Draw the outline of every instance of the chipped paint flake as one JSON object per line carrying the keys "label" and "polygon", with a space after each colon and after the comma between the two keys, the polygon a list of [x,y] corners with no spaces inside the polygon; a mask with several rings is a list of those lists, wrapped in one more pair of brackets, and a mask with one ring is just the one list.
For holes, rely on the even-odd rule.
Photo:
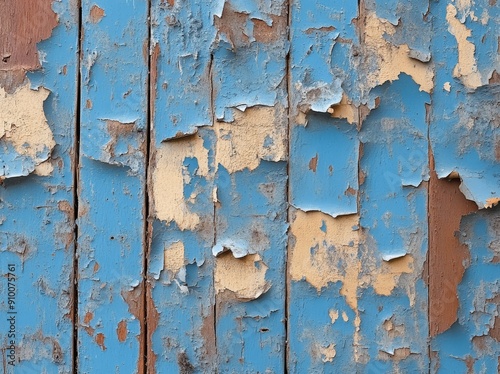
{"label": "chipped paint flake", "polygon": [[50,156],[55,144],[54,138],[44,113],[43,104],[51,92],[41,86],[38,90],[31,90],[28,80],[25,85],[20,86],[13,94],[9,94],[0,86],[0,145],[8,151],[0,157],[1,167],[0,176],[5,178],[29,175],[39,166],[38,172],[45,174],[49,173],[50,166],[42,165]]}
{"label": "chipped paint flake", "polygon": [[322,361],[326,363],[327,362],[332,362],[336,355],[335,344],[332,343],[326,347],[320,347],[319,350],[322,356]]}
{"label": "chipped paint flake", "polygon": [[175,139],[162,143],[160,147],[156,150],[156,166],[153,170],[152,181],[153,179],[153,193],[155,213],[158,219],[163,220],[167,224],[175,221],[181,230],[194,230],[200,222],[200,218],[197,214],[190,211],[189,205],[184,196],[184,186],[190,183],[191,178],[183,162],[188,158],[196,158],[198,165],[195,175],[207,177],[208,173],[208,150],[204,148],[202,138],[196,134],[185,138]]}
{"label": "chipped paint flake", "polygon": [[248,255],[242,258],[235,258],[230,251],[220,255],[216,258],[214,278],[215,282],[215,288],[217,293],[228,291],[234,294],[237,299],[244,300],[252,300],[256,299],[268,291],[271,286],[266,280],[265,277],[268,267],[261,259],[259,254]]}
{"label": "chipped paint flake", "polygon": [[[348,304],[353,310],[357,308],[357,300],[356,293],[360,268],[358,257],[359,232],[351,228],[359,224],[359,217],[355,215],[341,216],[334,218],[321,212],[305,212],[297,210],[293,219],[290,232],[296,240],[290,251],[289,266],[291,279],[297,281],[304,279],[319,291],[331,282],[342,282],[341,294],[345,296]],[[326,225],[326,231],[321,230],[322,225]],[[341,268],[332,264],[344,264]]]}
{"label": "chipped paint flake", "polygon": [[471,30],[467,29],[467,27],[456,18],[457,14],[457,9],[453,4],[448,4],[446,10],[446,19],[449,25],[449,32],[456,38],[458,46],[458,62],[453,71],[453,76],[460,79],[465,86],[470,89],[475,89],[479,87],[483,84],[481,75],[477,68],[477,63],[475,57],[475,45],[466,38],[471,37]]}
{"label": "chipped paint flake", "polygon": [[405,73],[411,76],[416,83],[420,86],[420,90],[430,93],[433,87],[433,79],[434,75],[432,63],[424,62],[418,60],[410,57],[410,48],[405,44],[397,46],[389,42],[385,39],[385,35],[392,35],[396,32],[396,27],[386,20],[379,18],[374,13],[368,13],[365,20],[365,44],[369,53],[367,57],[368,66],[367,70],[368,74],[367,78],[369,87],[373,88],[386,82],[397,80],[400,73]]}
{"label": "chipped paint flake", "polygon": [[389,296],[398,283],[399,277],[404,273],[413,273],[413,257],[410,255],[406,255],[388,262],[383,262],[380,271],[374,276],[373,285],[374,289],[377,294],[382,295]]}
{"label": "chipped paint flake", "polygon": [[172,278],[175,278],[184,267],[185,266],[184,247],[184,243],[180,242],[173,243],[164,250],[164,269],[167,270]]}
{"label": "chipped paint flake", "polygon": [[231,173],[245,169],[253,170],[259,166],[261,159],[272,161],[279,161],[284,159],[286,154],[286,124],[284,114],[284,110],[278,106],[274,107],[267,107],[257,106],[248,108],[243,112],[234,109],[234,121],[230,123],[217,122],[214,127],[217,134],[216,157],[217,163],[223,166]]}

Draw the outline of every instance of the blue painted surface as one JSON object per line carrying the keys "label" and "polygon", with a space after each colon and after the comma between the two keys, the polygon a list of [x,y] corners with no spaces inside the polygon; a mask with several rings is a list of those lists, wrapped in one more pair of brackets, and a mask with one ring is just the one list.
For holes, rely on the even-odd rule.
{"label": "blue painted surface", "polygon": [[344,120],[332,119],[330,115],[311,112],[306,118],[308,122],[307,127],[297,126],[292,133],[291,146],[292,150],[290,162],[293,166],[290,170],[291,205],[306,211],[320,210],[334,217],[341,215],[357,213],[357,204],[358,176],[359,142],[356,127],[348,123]]}
{"label": "blue painted surface", "polygon": [[[459,59],[457,41],[451,32],[446,17],[448,7],[454,5],[448,2],[431,2],[431,12],[436,35],[433,39],[432,51],[435,62],[435,89],[432,96],[432,116],[430,128],[430,139],[436,163],[436,172],[440,178],[446,177],[452,172],[458,172],[462,181],[461,190],[468,199],[475,201],[480,209],[488,205],[488,199],[499,197],[500,179],[500,164],[498,160],[498,128],[497,119],[499,115],[498,99],[500,94],[498,84],[487,84],[494,70],[500,71],[500,67],[497,54],[498,21],[499,13],[498,7],[489,5],[488,1],[477,1],[474,5],[463,10],[457,9],[456,19],[463,22],[463,26],[471,31],[466,40],[474,44],[477,75],[481,75],[481,84],[477,89],[467,88],[462,79],[454,77],[454,71]],[[489,18],[485,24],[479,19],[472,21],[471,11],[481,18],[484,11]],[[450,85],[449,93],[443,88],[447,81]]]}
{"label": "blue painted surface", "polygon": [[[140,352],[143,309],[142,287],[144,262],[145,197],[145,168],[148,62],[144,49],[148,42],[148,1],[126,1],[119,4],[113,1],[83,1],[82,6],[83,21],[81,119],[79,178],[78,297],[78,366],[80,372],[131,372],[141,370],[144,363]],[[92,7],[102,8],[103,17],[92,18]]]}
{"label": "blue painted surface", "polygon": [[[151,299],[151,304],[148,308],[148,333],[151,334],[150,347],[148,354],[148,368],[153,372],[179,372],[183,362],[185,367],[193,367],[194,372],[209,372],[215,370],[216,363],[213,357],[216,351],[215,340],[215,317],[214,308],[215,298],[213,286],[213,267],[214,261],[211,251],[214,240],[212,185],[204,178],[196,175],[198,161],[194,154],[183,159],[183,164],[186,168],[186,176],[190,179],[189,189],[200,191],[189,208],[201,217],[202,227],[199,231],[181,230],[175,222],[166,223],[158,218],[153,221],[151,246],[148,262],[148,295]],[[176,275],[165,269],[164,251],[175,243],[182,243],[184,247],[183,267]],[[201,136],[205,148],[213,149],[214,139],[213,132],[201,128],[196,136]],[[214,165],[213,153],[209,157],[209,167],[213,173]],[[163,114],[161,110],[155,114],[161,124]]]}
{"label": "blue painted surface", "polygon": [[[69,0],[53,4],[53,10],[58,15],[59,23],[49,39],[38,44],[38,50],[47,55],[41,70],[27,74],[33,89],[44,87],[51,92],[44,104],[44,112],[51,131],[57,144],[51,155],[54,169],[48,176],[29,175],[5,180],[0,187],[0,271],[2,278],[0,285],[0,341],[3,349],[10,346],[8,314],[8,264],[14,264],[16,282],[15,310],[16,348],[15,367],[8,365],[7,351],[2,351],[2,371],[7,373],[72,372],[73,348],[72,293],[74,245],[73,239],[74,225],[73,209],[74,201],[72,155],[74,151],[75,139],[77,57],[78,11]],[[2,150],[0,158],[11,156]]]}
{"label": "blue painted surface", "polygon": [[[18,372],[73,372],[73,355],[77,353],[78,372],[182,372],[289,373],[354,371],[368,373],[474,372],[489,373],[499,371],[499,211],[497,202],[500,185],[498,42],[498,8],[492,0],[462,1],[287,1],[136,1],[82,1],[82,29],[79,164],[74,166],[77,56],[78,10],[66,0],[52,4],[60,20],[50,39],[38,44],[43,69],[28,75],[32,87],[51,90],[43,109],[57,146],[40,150],[35,158],[21,155],[1,137],[0,168],[3,181],[0,187],[0,271],[3,276],[12,263],[18,276],[17,319]],[[480,210],[462,218],[456,233],[471,253],[457,291],[459,303],[457,321],[443,333],[430,338],[427,278],[429,165],[429,151],[433,152],[438,178],[461,177],[464,197],[476,202]],[[77,300],[73,300],[74,207],[78,206]],[[7,300],[2,297],[0,341],[7,345]],[[40,160],[48,158],[55,169],[44,177],[32,174]],[[74,201],[74,175],[78,170],[78,201]],[[73,324],[77,324],[77,352],[73,352]],[[0,295],[8,292],[6,281],[0,283]],[[151,133],[146,121],[151,110]],[[158,173],[173,164],[177,169]]]}
{"label": "blue painted surface", "polygon": [[244,170],[230,175],[220,165],[217,177],[219,207],[216,211],[216,243],[234,243],[238,249],[258,254],[262,262],[261,266],[268,266],[265,277],[270,287],[261,297],[246,302],[235,297],[220,297],[216,294],[217,310],[216,329],[219,371],[228,372],[284,372],[285,338],[285,276],[286,234],[288,226],[286,222],[286,164],[282,162],[263,162],[253,171]]}
{"label": "blue painted surface", "polygon": [[462,281],[457,290],[460,302],[457,321],[447,330],[433,339],[431,347],[436,354],[433,364],[432,372],[444,373],[450,370],[457,372],[466,372],[471,369],[479,373],[490,373],[498,371],[498,352],[500,352],[500,344],[498,340],[499,308],[498,296],[500,289],[499,279],[500,269],[498,262],[498,235],[500,228],[500,213],[497,206],[493,209],[471,214],[463,218],[461,225],[461,241],[467,245],[471,256],[470,261],[467,265]]}

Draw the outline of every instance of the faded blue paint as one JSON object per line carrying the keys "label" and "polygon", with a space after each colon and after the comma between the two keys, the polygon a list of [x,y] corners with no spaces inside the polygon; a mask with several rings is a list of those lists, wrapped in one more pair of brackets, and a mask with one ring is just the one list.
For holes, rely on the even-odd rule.
{"label": "faded blue paint", "polygon": [[357,213],[358,168],[359,150],[359,142],[355,125],[348,124],[345,120],[332,119],[330,115],[311,112],[307,116],[307,126],[297,126],[292,133],[291,144],[292,149],[290,163],[294,166],[290,168],[290,193],[292,205],[305,211],[319,210],[334,217],[341,215]]}
{"label": "faded blue paint", "polygon": [[[143,309],[142,292],[144,244],[145,145],[146,133],[148,58],[144,54],[144,47],[148,37],[148,1],[113,2],[104,0],[99,2],[87,1],[82,2],[83,23],[81,117],[79,178],[78,247],[78,367],[81,372],[105,371],[109,372],[138,370],[144,363],[139,351]],[[104,17],[91,18],[91,11],[96,5],[104,11]],[[119,339],[119,326],[122,326],[122,340]]]}
{"label": "faded blue paint", "polygon": [[[435,63],[435,89],[432,95],[432,114],[430,128],[430,140],[434,155],[438,177],[444,178],[454,171],[458,173],[462,181],[461,190],[468,199],[475,201],[480,209],[488,205],[488,199],[500,197],[500,169],[498,143],[498,117],[500,113],[498,102],[500,91],[498,83],[487,84],[494,71],[500,71],[500,63],[498,59],[498,33],[497,27],[499,16],[498,7],[488,5],[488,0],[477,1],[468,11],[462,12],[457,9],[457,17],[472,34],[466,39],[474,44],[477,64],[477,71],[481,76],[481,86],[476,89],[468,89],[460,79],[454,77],[453,71],[458,62],[458,47],[456,39],[451,33],[449,24],[446,19],[448,5],[457,5],[449,2],[433,1],[431,9],[435,33],[433,40],[432,52]],[[490,18],[484,26],[480,20],[471,21],[471,11],[481,18],[484,10]],[[443,88],[447,81],[450,85],[449,93]]]}
{"label": "faded blue paint", "polygon": [[[360,224],[364,231],[365,239],[361,245],[361,253],[368,254],[363,259],[364,272],[370,274],[370,268],[381,269],[384,262],[389,265],[398,258],[411,258],[410,272],[401,275],[395,288],[389,296],[380,296],[368,290],[358,296],[361,319],[361,330],[370,358],[370,365],[379,365],[393,371],[398,368],[404,372],[421,372],[427,369],[429,362],[428,352],[427,288],[422,277],[427,251],[427,187],[420,182],[428,178],[425,106],[429,99],[429,94],[418,91],[418,87],[408,75],[401,74],[398,80],[373,89],[372,94],[380,98],[381,105],[372,111],[363,123],[359,138],[363,144],[363,155],[360,162],[360,167],[366,181],[360,186]],[[402,361],[396,357],[388,363],[388,358],[381,357],[380,351],[393,356],[396,349],[409,349],[410,355]],[[384,329],[383,324],[390,319],[396,324],[404,327],[399,337],[397,331]],[[373,335],[377,337],[374,344]]]}
{"label": "faded blue paint", "polygon": [[[198,231],[180,230],[175,222],[167,223],[155,218],[152,225],[151,244],[148,260],[148,296],[152,299],[151,306],[148,306],[148,333],[152,336],[149,342],[148,368],[159,373],[178,372],[184,367],[191,365],[196,372],[210,372],[215,370],[216,364],[214,357],[216,351],[215,340],[215,315],[214,311],[215,297],[213,287],[213,265],[214,261],[211,251],[214,240],[214,208],[212,198],[212,183],[196,174],[198,161],[195,157],[186,157],[182,162],[186,167],[185,176],[190,179],[189,189],[200,191],[188,209],[200,216],[201,226]],[[165,269],[164,258],[164,251],[177,241],[184,245],[184,268],[176,274],[171,274]],[[209,162],[210,174],[214,169],[213,149],[215,140],[213,132],[199,128],[197,136],[202,136],[205,149],[210,149]],[[155,117],[158,121],[155,130],[168,113],[158,108]]]}
{"label": "faded blue paint", "polygon": [[216,34],[216,30],[213,26],[213,18],[219,2],[215,0],[205,1],[190,0],[189,2],[174,1],[171,7],[168,2],[157,0],[152,0],[151,5],[152,29],[152,51],[155,55],[151,62],[158,64],[152,68],[157,70],[157,78],[152,87],[154,102],[155,124],[154,138],[156,147],[164,140],[196,132],[197,127],[211,125],[212,121],[211,84],[211,52],[210,48]]}
{"label": "faded blue paint", "polygon": [[[31,175],[4,180],[0,188],[0,272],[2,280],[0,284],[0,340],[2,347],[2,367],[5,373],[52,372],[71,373],[73,356],[73,323],[71,319],[74,245],[73,239],[74,221],[72,209],[74,202],[72,155],[75,143],[74,133],[75,129],[77,59],[78,11],[70,1],[53,3],[53,10],[57,13],[59,22],[49,39],[38,44],[38,50],[47,56],[42,64],[42,70],[27,74],[33,89],[44,87],[51,92],[44,104],[45,115],[57,145],[51,154],[54,170],[47,176]],[[16,359],[15,368],[7,364],[8,344],[8,287],[7,280],[8,264],[15,264],[16,286]],[[3,152],[0,158],[12,156]]]}
{"label": "faded blue paint", "polygon": [[[389,0],[340,1],[163,1],[82,1],[81,116],[78,205],[78,300],[72,300],[73,248],[73,158],[76,91],[77,10],[66,2],[53,2],[60,21],[50,40],[39,44],[44,70],[28,74],[33,88],[45,87],[51,92],[43,107],[57,146],[40,152],[35,159],[20,155],[2,139],[0,162],[3,183],[0,187],[0,263],[3,276],[9,263],[15,263],[18,282],[17,316],[19,371],[72,372],[72,303],[78,303],[78,363],[80,372],[141,371],[144,361],[140,351],[147,343],[146,363],[150,372],[283,372],[286,368],[290,373],[355,371],[360,372],[495,372],[499,367],[499,207],[465,216],[457,232],[472,254],[457,292],[460,304],[457,322],[437,337],[429,338],[428,293],[425,277],[428,236],[427,187],[429,150],[433,151],[438,178],[458,173],[463,194],[483,208],[495,205],[500,186],[499,109],[498,8],[492,0],[474,2]],[[152,116],[150,176],[159,169],[157,156],[166,145],[165,159],[177,160],[173,144],[184,145],[199,137],[208,153],[208,171],[204,174],[201,155],[186,155],[180,162],[185,209],[200,219],[196,225],[159,219],[153,176],[150,180],[150,217],[145,217],[147,113],[149,104]],[[247,298],[217,283],[218,266],[226,257],[235,263],[256,254],[255,268],[265,270],[266,285]],[[288,232],[287,213],[293,227],[299,213],[311,216],[319,211],[320,219],[306,222],[304,230],[317,230],[336,245],[318,241],[305,250],[311,261],[310,274],[291,273],[292,263],[286,264],[287,240],[291,259],[301,233]],[[242,124],[270,129],[256,165],[227,165],[237,157]],[[476,87],[458,74],[459,51],[455,27],[466,37],[465,48],[474,48]],[[423,63],[434,75],[431,93],[423,92],[414,67]],[[341,235],[358,239],[345,243],[330,236],[331,222],[357,222],[352,228],[344,227]],[[182,267],[174,273],[165,250],[183,243]],[[32,174],[39,160],[49,158],[55,169],[48,178]],[[317,287],[310,278],[326,268],[340,278]],[[375,82],[384,63],[396,70],[392,82]],[[406,49],[410,58],[397,65],[385,52]],[[143,262],[147,265],[147,305],[143,305]],[[318,251],[325,250],[325,264],[313,262]],[[104,17],[90,17],[91,9],[98,4]],[[1,299],[0,316],[5,325],[7,304]],[[387,45],[372,45],[378,31]],[[369,17],[380,29],[364,30]],[[218,141],[231,143],[229,156]],[[149,58],[153,80],[147,88]],[[6,346],[5,328],[0,329],[0,341]],[[285,150],[278,149],[289,141],[290,161]],[[166,175],[166,190],[175,176]],[[148,51],[148,25],[153,36]],[[261,109],[276,107],[272,116]],[[184,207],[170,206],[168,214]],[[148,331],[143,330],[146,309]],[[149,241],[144,241],[147,222]]]}
{"label": "faded blue paint", "polygon": [[477,373],[492,373],[498,371],[498,359],[500,350],[499,333],[499,304],[500,285],[499,276],[500,272],[498,235],[500,231],[500,215],[499,206],[495,208],[471,214],[463,218],[460,229],[462,242],[468,246],[471,256],[470,261],[467,265],[464,276],[457,290],[460,303],[457,321],[447,330],[433,339],[431,347],[435,354],[433,362],[432,372],[443,373],[451,371],[458,372],[467,372],[471,370]]}
{"label": "faded blue paint", "polygon": [[262,161],[258,168],[252,171],[244,170],[230,174],[219,165],[217,179],[219,207],[216,211],[216,243],[229,249],[234,245],[238,250],[231,250],[236,258],[238,252],[257,253],[264,265],[268,267],[264,278],[271,286],[263,295],[246,302],[235,297],[226,297],[220,298],[216,294],[217,310],[216,330],[219,370],[223,372],[238,372],[242,373],[261,372],[284,372],[285,336],[285,264],[287,223],[286,222],[286,163]]}

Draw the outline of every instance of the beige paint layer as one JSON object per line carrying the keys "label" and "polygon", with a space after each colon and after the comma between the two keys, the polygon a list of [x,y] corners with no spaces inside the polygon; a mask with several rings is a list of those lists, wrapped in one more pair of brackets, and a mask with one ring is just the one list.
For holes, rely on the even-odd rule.
{"label": "beige paint layer", "polygon": [[416,83],[420,85],[420,91],[431,92],[433,85],[433,78],[434,74],[431,63],[420,61],[409,57],[410,51],[408,45],[394,45],[385,40],[384,35],[393,35],[396,30],[395,26],[385,20],[378,18],[375,14],[369,13],[366,18],[365,31],[365,45],[368,51],[367,63],[369,64],[367,77],[369,89],[389,81],[397,80],[400,73],[405,73],[411,76]]}
{"label": "beige paint layer", "polygon": [[202,138],[196,134],[188,137],[170,140],[161,144],[161,146],[156,150],[155,165],[152,176],[153,186],[154,210],[157,218],[167,223],[176,222],[181,230],[194,230],[200,222],[200,217],[196,214],[190,211],[188,203],[184,197],[184,185],[189,184],[191,179],[186,169],[183,164],[186,158],[196,158],[198,162],[198,168],[196,175],[203,176],[207,176],[209,172],[208,159],[208,150],[204,148]]}
{"label": "beige paint layer", "polygon": [[175,278],[181,269],[185,266],[185,262],[184,253],[185,251],[183,242],[175,242],[168,246],[164,251],[164,269],[168,271],[171,278]]}
{"label": "beige paint layer", "polygon": [[220,255],[216,258],[215,271],[214,275],[216,292],[231,291],[238,299],[247,300],[252,300],[257,298],[269,290],[270,285],[265,279],[265,275],[269,267],[263,262],[258,254],[248,255],[242,258],[235,258],[229,251]]}
{"label": "beige paint layer", "polygon": [[218,122],[213,126],[217,136],[216,155],[216,161],[231,173],[245,169],[253,170],[258,167],[262,159],[273,161],[279,161],[285,159],[287,148],[286,149],[287,124],[284,109],[277,105],[274,107],[269,107],[257,106],[248,108],[243,112],[238,110],[234,110],[234,121],[230,123]]}
{"label": "beige paint layer", "polygon": [[[355,215],[341,216],[334,218],[321,212],[304,212],[296,209],[291,225],[291,234],[294,239],[291,246],[289,268],[291,279],[297,281],[304,279],[319,291],[330,283],[339,281],[343,284],[341,290],[342,295],[346,297],[347,304],[354,310],[358,309],[356,293],[358,285],[358,277],[361,265],[358,258],[359,233],[351,228],[359,224],[359,217]],[[325,232],[321,230],[322,225],[326,227]]]}
{"label": "beige paint layer", "polygon": [[475,45],[466,39],[471,36],[471,30],[470,30],[456,18],[457,14],[457,9],[452,4],[448,4],[447,8],[446,19],[449,25],[449,32],[456,38],[458,46],[458,62],[454,69],[453,76],[459,78],[465,86],[470,89],[474,89],[482,85],[481,79],[481,75],[478,71],[475,56]]}
{"label": "beige paint layer", "polygon": [[[44,113],[43,104],[51,92],[41,86],[38,90],[31,90],[29,80],[25,85],[21,86],[12,94],[7,94],[4,89],[0,87],[0,138],[13,146],[14,150],[20,155],[27,157],[33,160],[35,165],[29,172],[33,172],[35,167],[39,166],[50,157],[50,154],[56,143]],[[40,166],[40,172],[44,175],[51,170],[49,166]]]}
{"label": "beige paint layer", "polygon": [[322,288],[333,282],[342,282],[341,294],[345,297],[348,305],[357,313],[357,291],[361,288],[373,287],[376,293],[382,295],[390,295],[397,285],[402,274],[410,274],[414,272],[413,257],[409,254],[390,261],[383,261],[377,266],[375,259],[374,247],[362,253],[359,249],[361,232],[352,228],[359,225],[359,216],[355,215],[341,216],[334,218],[321,212],[305,212],[297,210],[292,214],[291,231],[292,239],[290,251],[290,275],[292,280],[297,281],[304,279],[320,292]]}

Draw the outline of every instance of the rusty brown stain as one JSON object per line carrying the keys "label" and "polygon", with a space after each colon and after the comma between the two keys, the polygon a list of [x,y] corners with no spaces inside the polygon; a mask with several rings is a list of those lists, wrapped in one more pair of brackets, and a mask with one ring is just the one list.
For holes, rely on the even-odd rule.
{"label": "rusty brown stain", "polygon": [[67,65],[64,65],[62,69],[62,73],[63,75],[67,75]]}
{"label": "rusty brown stain", "polygon": [[152,285],[148,283],[147,285],[146,298],[146,305],[147,309],[146,316],[148,330],[147,332],[147,336],[148,352],[146,352],[146,360],[147,366],[146,370],[148,374],[156,374],[156,369],[155,365],[157,357],[153,348],[153,335],[156,330],[158,326],[160,316],[155,306],[152,294]]}
{"label": "rusty brown stain", "polygon": [[311,158],[308,165],[309,169],[313,171],[314,172],[316,172],[318,159],[318,154],[316,154],[315,157]]}
{"label": "rusty brown stain", "polygon": [[104,345],[105,339],[105,337],[103,333],[98,333],[95,338],[95,341],[103,351],[106,350],[105,343]]}
{"label": "rusty brown stain", "polygon": [[492,73],[492,75],[489,80],[488,83],[491,84],[496,84],[500,83],[500,75],[495,69]]}
{"label": "rusty brown stain", "polygon": [[88,109],[92,109],[93,105],[92,101],[89,99],[87,99],[86,102],[86,108]]}
{"label": "rusty brown stain", "polygon": [[428,220],[429,230],[429,313],[430,335],[433,337],[445,331],[456,321],[459,304],[457,293],[457,287],[461,280],[465,271],[464,263],[471,257],[466,245],[461,244],[457,235],[460,229],[461,216],[477,211],[478,207],[474,202],[467,200],[459,189],[460,180],[456,179],[449,180],[445,179],[439,179],[434,169],[434,161],[432,153],[430,153],[430,168]]}
{"label": "rusty brown stain", "polygon": [[5,0],[2,5],[2,10],[0,14],[0,70],[9,71],[23,70],[21,71],[35,70],[41,67],[36,44],[41,41],[49,38],[53,30],[58,24],[57,16],[52,9],[52,0],[46,0],[32,1],[26,0]]}
{"label": "rusty brown stain", "polygon": [[144,374],[145,343],[145,340],[143,334],[145,330],[145,318],[143,296],[143,284],[126,291],[125,290],[121,292],[122,297],[127,304],[130,313],[139,321],[140,327],[140,332],[137,337],[139,344],[139,358],[137,364],[137,374]]}
{"label": "rusty brown stain", "polygon": [[357,190],[351,187],[349,187],[345,190],[344,194],[346,195],[355,196],[357,192]]}
{"label": "rusty brown stain", "polygon": [[130,123],[123,123],[118,121],[112,120],[106,120],[107,128],[108,133],[117,139],[120,135],[121,136],[129,134],[133,132],[135,128],[135,124],[134,122]]}
{"label": "rusty brown stain", "polygon": [[330,32],[335,30],[337,29],[333,26],[323,26],[325,27],[313,28],[309,28],[305,30],[305,34],[309,34],[307,35],[317,32]]}
{"label": "rusty brown stain", "polygon": [[146,38],[143,43],[143,44],[142,52],[144,61],[147,65],[149,62],[149,39]]}
{"label": "rusty brown stain", "polygon": [[5,71],[0,69],[0,88],[2,88],[9,94],[13,94],[18,87],[22,86],[25,80],[26,74],[24,70]]}
{"label": "rusty brown stain", "polygon": [[283,35],[286,31],[286,23],[287,19],[286,15],[271,15],[272,23],[270,27],[267,23],[259,19],[251,19],[253,26],[253,36],[257,42],[266,43],[270,43],[278,41]]}
{"label": "rusty brown stain", "polygon": [[115,156],[115,148],[116,144],[121,137],[125,137],[133,133],[136,131],[136,127],[135,123],[124,123],[114,120],[106,120],[107,130],[108,134],[111,136],[111,140],[106,146],[106,150],[111,156]]}
{"label": "rusty brown stain", "polygon": [[175,1],[173,0],[167,0],[168,5],[171,7],[173,7],[175,5]]}
{"label": "rusty brown stain", "polygon": [[118,324],[116,331],[119,342],[125,342],[127,337],[128,330],[127,329],[127,321],[125,320],[121,320]]}
{"label": "rusty brown stain", "polygon": [[225,34],[233,49],[247,45],[249,42],[249,36],[245,34],[245,25],[248,18],[248,14],[235,11],[229,2],[225,2],[222,14],[220,18],[218,16],[214,16],[214,20],[215,26],[218,31],[218,35]]}
{"label": "rusty brown stain", "polygon": [[[159,43],[156,43],[153,48],[151,54],[150,77],[151,80],[150,85],[150,107],[151,117],[150,121],[154,122],[154,106],[156,102],[156,91],[158,72],[158,59],[160,55],[160,48]],[[155,159],[151,157],[151,161]]]}
{"label": "rusty brown stain", "polygon": [[472,356],[468,355],[465,359],[464,361],[466,365],[467,369],[467,374],[473,374],[474,372],[474,368],[473,366],[476,360]]}
{"label": "rusty brown stain", "polygon": [[100,266],[96,261],[93,267],[93,272],[94,274],[97,273],[98,269],[99,271]]}
{"label": "rusty brown stain", "polygon": [[95,330],[90,326],[90,322],[91,322],[94,316],[92,312],[89,311],[85,314],[83,322],[84,326],[84,330],[91,336],[93,336]]}
{"label": "rusty brown stain", "polygon": [[[74,209],[73,206],[71,206],[69,202],[65,200],[58,202],[58,206],[59,210],[65,214],[66,218],[66,222],[70,224],[73,222],[74,213]],[[66,232],[60,233],[59,234],[64,237],[64,239],[65,249],[68,250],[72,245],[74,241],[74,232],[72,229],[70,232]]]}
{"label": "rusty brown stain", "polygon": [[178,363],[179,367],[179,373],[182,374],[189,374],[194,373],[194,367],[189,360],[188,356],[187,355],[184,351],[178,353],[177,358]]}
{"label": "rusty brown stain", "polygon": [[105,15],[105,13],[103,9],[96,5],[93,5],[90,10],[90,21],[95,24],[101,21],[101,20]]}
{"label": "rusty brown stain", "polygon": [[498,342],[500,342],[500,318],[499,316],[495,316],[495,321],[493,327],[492,326],[489,330],[489,334],[492,338]]}
{"label": "rusty brown stain", "polygon": [[215,320],[215,315],[213,307],[211,313],[203,319],[203,323],[201,327],[201,335],[204,341],[203,348],[203,355],[207,362],[213,362],[216,355],[216,346],[215,325],[216,321]]}

